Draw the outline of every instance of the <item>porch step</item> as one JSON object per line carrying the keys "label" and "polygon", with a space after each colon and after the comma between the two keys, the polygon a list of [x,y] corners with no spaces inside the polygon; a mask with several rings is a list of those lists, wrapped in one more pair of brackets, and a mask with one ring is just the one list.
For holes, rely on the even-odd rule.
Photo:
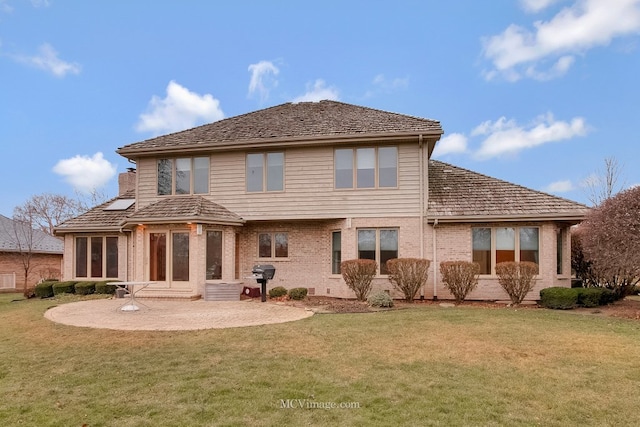
{"label": "porch step", "polygon": [[205,284],[205,301],[239,301],[241,292],[241,285],[237,284]]}

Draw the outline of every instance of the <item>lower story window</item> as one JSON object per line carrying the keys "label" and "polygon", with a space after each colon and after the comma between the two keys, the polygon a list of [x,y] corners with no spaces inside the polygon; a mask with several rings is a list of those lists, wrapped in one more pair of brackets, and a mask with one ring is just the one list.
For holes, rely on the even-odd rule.
{"label": "lower story window", "polygon": [[90,237],[76,237],[75,242],[75,276],[81,278],[118,278],[118,238],[110,236],[92,236]]}
{"label": "lower story window", "polygon": [[341,260],[341,231],[334,231],[332,234],[332,274],[341,274],[341,266],[340,268]]}
{"label": "lower story window", "polygon": [[398,229],[360,229],[358,232],[358,259],[371,259],[377,261],[380,267],[380,274],[389,274],[385,263],[391,259],[398,258]]}
{"label": "lower story window", "polygon": [[474,227],[472,230],[472,260],[480,265],[480,274],[492,274],[494,270],[495,265],[501,262],[514,261],[528,261],[539,264],[539,228],[535,227],[499,227],[495,228],[485,227]]}
{"label": "lower story window", "polygon": [[222,278],[222,231],[207,231],[206,250],[206,280],[218,280]]}
{"label": "lower story window", "polygon": [[258,236],[258,256],[261,258],[288,258],[288,233],[260,233]]}
{"label": "lower story window", "polygon": [[170,264],[171,268],[170,275],[172,281],[189,281],[189,232],[171,232],[168,239],[167,233],[150,233],[149,238],[149,278],[153,281],[166,281],[168,276],[167,273],[168,259],[170,256]]}

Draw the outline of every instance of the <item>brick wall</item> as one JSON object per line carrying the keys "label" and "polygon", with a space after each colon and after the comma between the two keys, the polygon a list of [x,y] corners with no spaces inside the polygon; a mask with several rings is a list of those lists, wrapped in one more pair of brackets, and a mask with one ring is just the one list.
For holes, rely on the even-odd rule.
{"label": "brick wall", "polygon": [[[48,254],[33,254],[30,263],[30,271],[27,282],[30,288],[35,286],[40,279],[51,278],[61,278],[62,255]],[[0,252],[0,273],[15,273],[16,277],[16,290],[20,291],[24,289],[24,267],[19,255],[14,253]]]}

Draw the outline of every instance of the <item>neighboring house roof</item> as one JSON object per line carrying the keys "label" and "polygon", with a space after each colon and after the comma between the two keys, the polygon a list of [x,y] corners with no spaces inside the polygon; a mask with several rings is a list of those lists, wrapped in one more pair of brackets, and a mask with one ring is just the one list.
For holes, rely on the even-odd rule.
{"label": "neighboring house roof", "polygon": [[63,241],[39,230],[31,229],[28,224],[8,218],[0,214],[0,252],[26,252],[56,254],[63,254],[64,245]]}
{"label": "neighboring house roof", "polygon": [[135,211],[135,203],[121,205],[121,207],[128,206],[123,209],[111,209],[115,202],[120,200],[133,202],[135,199],[135,191],[130,191],[110,200],[91,209],[83,214],[57,225],[54,230],[57,235],[72,232],[88,232],[111,231],[119,230],[124,219]]}
{"label": "neighboring house roof", "polygon": [[180,196],[164,199],[143,208],[125,218],[121,224],[125,225],[142,223],[146,224],[159,223],[183,222],[217,224],[240,225],[245,222],[241,217],[218,204],[208,200],[200,196]]}
{"label": "neighboring house roof", "polygon": [[443,132],[439,121],[431,120],[333,101],[288,103],[225,119],[191,129],[127,145],[119,148],[117,152],[126,157],[130,156],[156,154],[160,151],[171,151],[179,148],[200,149],[231,148],[229,147],[246,148],[254,144],[278,142],[282,143],[287,141],[301,143],[321,142],[331,139],[369,138],[373,137],[384,138],[400,137],[404,135],[423,135],[438,138]]}
{"label": "neighboring house roof", "polygon": [[464,222],[488,220],[531,220],[552,219],[572,221],[580,221],[584,218],[589,208],[576,202],[541,192],[438,161],[429,160],[429,190],[427,215],[431,223],[436,219],[440,222],[453,221]]}

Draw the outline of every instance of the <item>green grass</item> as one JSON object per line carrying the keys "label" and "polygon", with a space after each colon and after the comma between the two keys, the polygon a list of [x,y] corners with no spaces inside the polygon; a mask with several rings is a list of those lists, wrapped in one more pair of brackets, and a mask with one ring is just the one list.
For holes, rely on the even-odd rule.
{"label": "green grass", "polygon": [[[0,295],[0,425],[53,426],[161,426],[388,425],[636,425],[640,423],[640,368],[640,322],[587,316],[546,310],[423,307],[364,314],[317,315],[299,322],[255,327],[187,332],[125,332],[71,327],[52,323],[42,316],[47,308],[79,297],[11,302],[17,295]],[[354,402],[359,408],[322,409],[318,406]]]}

